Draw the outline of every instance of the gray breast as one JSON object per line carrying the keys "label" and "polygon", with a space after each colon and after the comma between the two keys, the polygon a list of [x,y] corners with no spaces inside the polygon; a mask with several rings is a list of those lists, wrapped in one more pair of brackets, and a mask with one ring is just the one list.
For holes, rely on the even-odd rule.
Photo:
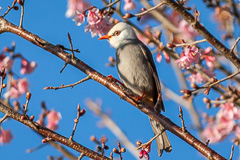
{"label": "gray breast", "polygon": [[117,67],[120,79],[121,79],[126,87],[139,96],[141,96],[144,91],[146,93],[145,94],[149,96],[154,97],[155,91],[156,90],[154,85],[155,85],[153,78],[152,72],[149,68],[141,48],[140,45],[143,45],[142,44],[138,42],[133,42],[135,43],[129,43],[117,49],[116,56]]}

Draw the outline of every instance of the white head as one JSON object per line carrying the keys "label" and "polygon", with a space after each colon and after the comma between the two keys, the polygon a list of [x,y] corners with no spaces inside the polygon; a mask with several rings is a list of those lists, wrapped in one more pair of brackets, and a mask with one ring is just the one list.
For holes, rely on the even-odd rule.
{"label": "white head", "polygon": [[134,30],[131,26],[126,23],[122,22],[120,22],[111,28],[111,29],[108,33],[108,34],[99,38],[99,40],[106,39],[108,39],[110,44],[116,49],[124,45],[130,41],[132,40],[136,40],[137,38],[136,34]]}

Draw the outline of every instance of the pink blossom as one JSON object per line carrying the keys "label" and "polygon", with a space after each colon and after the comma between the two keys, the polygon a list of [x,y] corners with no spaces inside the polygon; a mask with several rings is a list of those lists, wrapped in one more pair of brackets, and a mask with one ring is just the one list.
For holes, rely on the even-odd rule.
{"label": "pink blossom", "polygon": [[207,66],[211,69],[214,67],[213,62],[214,61],[217,59],[213,56],[209,56],[208,53],[209,55],[212,51],[212,47],[209,47],[205,49],[204,54],[202,57],[205,58]]}
{"label": "pink blossom", "polygon": [[240,139],[240,126],[238,125],[236,125],[234,129],[234,132],[237,138]]}
{"label": "pink blossom", "polygon": [[220,116],[222,117],[217,118],[216,122],[216,126],[215,126],[220,134],[222,135],[222,139],[223,139],[230,134],[233,130],[236,124],[234,120],[230,119],[227,119],[229,118],[223,115]]}
{"label": "pink blossom", "polygon": [[87,19],[88,23],[86,27],[85,25],[85,32],[91,32],[91,36],[93,37],[98,35],[101,36],[104,34],[107,34],[111,27],[112,27],[107,21],[107,17],[103,17],[101,14],[100,16],[99,9],[95,8],[92,9],[88,11]]}
{"label": "pink blossom", "polygon": [[18,89],[21,94],[23,94],[27,92],[28,92],[28,80],[25,78],[21,79],[19,79],[18,82],[17,86],[18,84]]}
{"label": "pink blossom", "polygon": [[6,131],[1,128],[0,138],[0,142],[1,144],[6,143],[10,143],[10,141],[11,141],[13,137],[10,130],[6,130]]}
{"label": "pink blossom", "polygon": [[66,12],[65,16],[69,18],[70,17],[71,17],[75,16],[75,12],[77,12],[81,13],[85,11],[85,10],[89,8],[89,3],[85,2],[85,0],[68,0],[68,8]]}
{"label": "pink blossom", "polygon": [[73,19],[73,21],[75,21],[77,26],[79,26],[85,22],[85,15],[83,13],[76,11],[75,15]]}
{"label": "pink blossom", "polygon": [[234,131],[237,136],[239,136],[240,131],[235,121],[240,119],[240,108],[239,110],[236,106],[235,108],[232,103],[225,103],[220,106],[220,109],[217,114],[215,122],[213,122],[207,127],[205,129],[202,134],[207,139],[212,139],[212,143],[215,143],[226,138],[230,133]]}
{"label": "pink blossom", "polygon": [[204,138],[205,136],[205,139],[210,140],[210,143],[214,143],[219,142],[222,138],[222,136],[217,129],[217,128],[211,125],[210,125],[204,129],[202,133],[201,133]]}
{"label": "pink blossom", "polygon": [[190,82],[192,84],[196,84],[194,83],[198,84],[202,84],[202,83],[207,81],[207,79],[200,73],[194,73],[192,74],[187,78]]}
{"label": "pink blossom", "polygon": [[125,11],[128,11],[136,8],[136,4],[132,1],[134,0],[123,0],[125,1],[124,8]]}
{"label": "pink blossom", "polygon": [[160,62],[162,61],[162,57],[161,53],[158,53],[156,58],[157,62],[161,63]]}
{"label": "pink blossom", "polygon": [[48,123],[46,127],[52,130],[56,130],[58,126],[59,121],[61,118],[61,113],[59,112],[55,112],[57,111],[54,110],[50,111],[47,115],[47,119]]}
{"label": "pink blossom", "polygon": [[189,69],[193,63],[198,63],[199,59],[200,59],[201,53],[197,47],[193,46],[194,47],[190,46],[186,46],[188,47],[185,47],[183,52],[181,53],[181,57],[175,61],[178,65],[179,68],[184,69]]}
{"label": "pink blossom", "polygon": [[[192,74],[187,78],[190,82],[192,84],[196,83],[197,84],[201,84],[205,82],[207,82],[207,78],[205,78],[203,74],[198,72],[196,74],[196,72]],[[203,67],[202,71],[211,78],[214,77],[214,73],[213,73],[210,71],[204,68]]]}
{"label": "pink blossom", "polygon": [[14,80],[12,82],[10,90],[4,94],[4,97],[7,98],[7,97],[14,98],[19,98],[20,96],[28,91],[28,81],[25,77],[24,79],[19,79],[18,81]]}
{"label": "pink blossom", "polygon": [[3,67],[7,69],[8,71],[12,66],[12,59],[11,61],[10,57],[4,55],[6,54],[1,54],[0,57],[0,69],[4,68]]}
{"label": "pink blossom", "polygon": [[222,117],[223,114],[226,118],[227,116],[227,119],[233,119],[231,120],[235,119],[239,120],[240,118],[240,109],[234,106],[233,103],[224,103],[226,104],[222,104],[220,107],[220,109],[217,115],[218,116]]}
{"label": "pink blossom", "polygon": [[160,51],[157,55],[156,59],[158,63],[159,61],[159,64],[162,60],[162,54],[163,54],[164,57],[167,63],[170,63],[171,60],[169,55],[164,51],[163,50],[161,55]]}
{"label": "pink blossom", "polygon": [[22,58],[21,66],[22,64],[20,72],[22,74],[28,74],[32,73],[35,69],[37,65],[38,64],[34,61],[28,62],[27,60],[23,59]]}
{"label": "pink blossom", "polygon": [[187,40],[191,39],[189,40],[193,40],[195,36],[199,35],[198,34],[190,24],[189,26],[189,23],[187,21],[183,20],[181,20],[178,25],[179,32],[182,33],[183,39]]}
{"label": "pink blossom", "polygon": [[192,59],[191,60],[188,56],[184,56],[186,55],[182,52],[184,54],[181,54],[181,57],[175,61],[178,65],[179,68],[184,69],[189,69],[191,66],[193,62]]}
{"label": "pink blossom", "polygon": [[188,46],[184,48],[184,52],[186,56],[187,56],[191,59],[193,59],[191,60],[195,63],[198,63],[201,56],[202,55],[198,48],[194,46],[193,47],[189,46]]}
{"label": "pink blossom", "polygon": [[142,147],[142,148],[139,154],[139,158],[142,159],[144,157],[148,160],[149,160],[149,154],[151,150],[151,148],[150,150],[151,144],[150,144],[146,147]]}

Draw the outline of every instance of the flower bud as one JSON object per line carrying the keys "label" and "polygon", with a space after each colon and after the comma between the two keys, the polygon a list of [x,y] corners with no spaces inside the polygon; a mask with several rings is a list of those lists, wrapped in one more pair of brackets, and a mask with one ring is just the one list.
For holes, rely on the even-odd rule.
{"label": "flower bud", "polygon": [[119,154],[119,152],[117,148],[113,148],[113,152],[117,154]]}
{"label": "flower bud", "polygon": [[17,0],[18,4],[22,6],[23,5],[23,1],[21,0]]}
{"label": "flower bud", "polygon": [[126,13],[125,16],[123,16],[124,19],[128,19],[133,17],[133,15],[129,13]]}
{"label": "flower bud", "polygon": [[126,149],[125,148],[121,148],[120,151],[121,153],[125,153],[126,151]]}
{"label": "flower bud", "polygon": [[31,96],[31,94],[32,93],[28,92],[26,94],[26,99],[29,100],[30,100]]}
{"label": "flower bud", "polygon": [[171,43],[167,43],[167,47],[170,48],[175,48],[177,46],[175,44]]}
{"label": "flower bud", "polygon": [[6,88],[7,85],[5,83],[3,84],[2,85],[2,89]]}
{"label": "flower bud", "polygon": [[206,97],[204,97],[203,100],[204,103],[210,103],[210,99],[209,99]]}
{"label": "flower bud", "polygon": [[137,146],[139,146],[143,143],[139,141],[138,141],[136,142]]}
{"label": "flower bud", "polygon": [[15,10],[19,10],[19,7],[18,6],[14,6],[13,9]]}

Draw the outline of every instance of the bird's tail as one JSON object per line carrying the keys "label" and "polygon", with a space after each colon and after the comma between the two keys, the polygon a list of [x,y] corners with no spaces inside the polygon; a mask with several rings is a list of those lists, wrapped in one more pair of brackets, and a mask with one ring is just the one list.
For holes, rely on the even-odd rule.
{"label": "bird's tail", "polygon": [[[157,145],[159,156],[161,156],[164,149],[166,152],[170,152],[172,151],[172,147],[169,140],[167,135],[165,131],[163,133],[156,138]],[[163,129],[164,131],[164,127],[159,123],[154,120],[155,119],[150,118],[149,117],[150,121],[154,134],[155,135],[161,132],[162,132]]]}

